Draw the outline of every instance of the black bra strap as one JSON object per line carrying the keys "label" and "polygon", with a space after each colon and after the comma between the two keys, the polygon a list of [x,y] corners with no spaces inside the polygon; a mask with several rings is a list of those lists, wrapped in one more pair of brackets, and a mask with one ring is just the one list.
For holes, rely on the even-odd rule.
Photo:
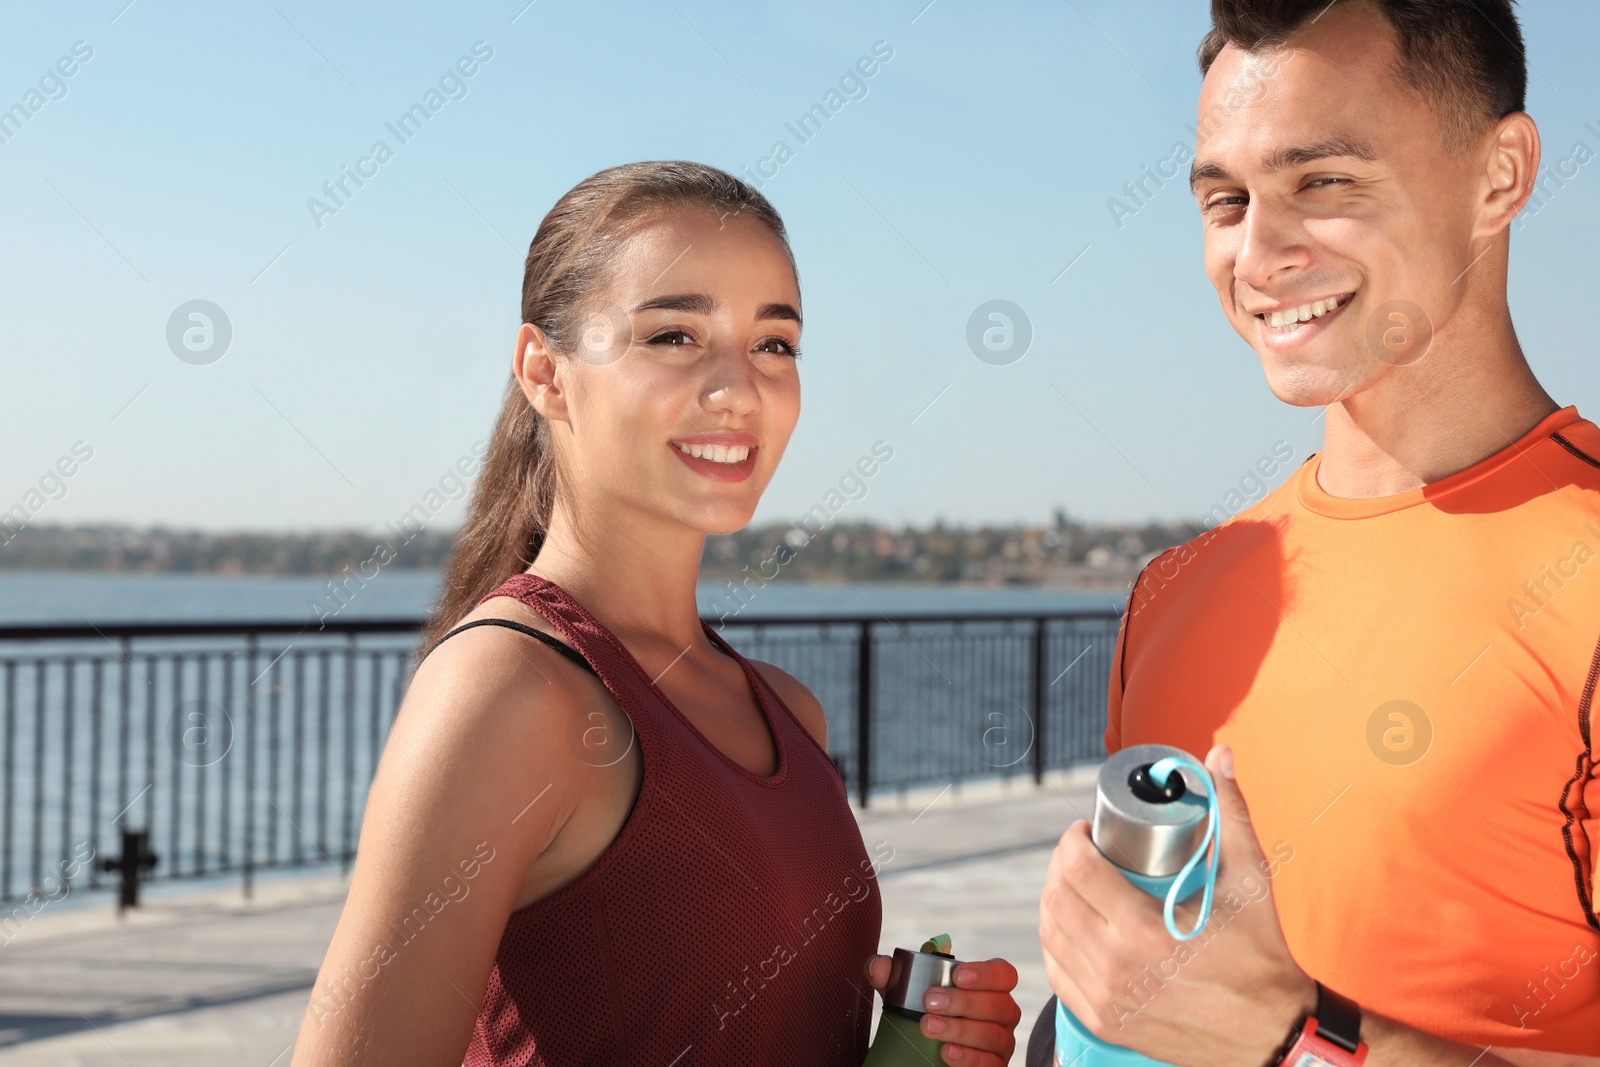
{"label": "black bra strap", "polygon": [[597,672],[577,650],[544,632],[511,620],[496,618],[485,618],[466,623],[453,629],[442,636],[424,654],[424,659],[444,640],[455,634],[477,626],[494,625],[516,630],[538,640],[592,674]]}

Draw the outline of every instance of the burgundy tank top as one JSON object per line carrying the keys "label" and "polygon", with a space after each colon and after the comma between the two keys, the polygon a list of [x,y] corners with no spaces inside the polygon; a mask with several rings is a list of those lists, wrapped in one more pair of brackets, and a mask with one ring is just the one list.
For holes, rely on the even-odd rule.
{"label": "burgundy tank top", "polygon": [[632,812],[611,845],[575,882],[509,915],[464,1067],[608,1065],[798,1067],[857,1067],[866,1055],[874,995],[863,976],[864,961],[877,950],[882,905],[875,875],[835,766],[756,670],[704,623],[708,638],[743,667],[776,744],[777,768],[770,777],[751,773],[716,750],[669,700],[616,637],[561,588],[540,576],[518,573],[482,599],[513,595],[545,618],[585,659],[631,721],[643,763],[642,783]]}

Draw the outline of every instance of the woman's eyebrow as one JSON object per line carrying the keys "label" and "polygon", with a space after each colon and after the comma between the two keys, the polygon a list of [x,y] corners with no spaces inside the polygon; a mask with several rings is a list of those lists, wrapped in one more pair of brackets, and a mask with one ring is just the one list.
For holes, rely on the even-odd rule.
{"label": "woman's eyebrow", "polygon": [[801,315],[795,307],[786,303],[773,303],[764,305],[758,310],[756,318],[760,320],[784,320],[793,321],[798,325],[802,323]]}
{"label": "woman's eyebrow", "polygon": [[[701,314],[711,314],[716,308],[716,302],[704,294],[673,294],[647,299],[631,309],[635,313],[648,310],[670,310]],[[785,303],[769,303],[761,306],[756,313],[757,320],[786,320],[800,324],[802,320],[800,313],[793,305]]]}
{"label": "woman's eyebrow", "polygon": [[715,303],[710,297],[703,294],[674,294],[648,299],[635,306],[632,310],[638,312],[649,310],[671,310],[702,314],[711,314],[715,307]]}

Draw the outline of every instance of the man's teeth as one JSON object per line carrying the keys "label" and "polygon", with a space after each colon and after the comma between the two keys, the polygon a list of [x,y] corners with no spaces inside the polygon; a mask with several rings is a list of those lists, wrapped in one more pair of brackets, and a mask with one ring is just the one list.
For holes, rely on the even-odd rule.
{"label": "man's teeth", "polygon": [[1339,297],[1332,297],[1296,307],[1268,313],[1265,317],[1269,326],[1279,328],[1307,321],[1314,317],[1320,317],[1339,306]]}
{"label": "man's teeth", "polygon": [[748,458],[751,447],[740,445],[694,444],[674,442],[675,447],[692,457],[719,463],[737,464]]}

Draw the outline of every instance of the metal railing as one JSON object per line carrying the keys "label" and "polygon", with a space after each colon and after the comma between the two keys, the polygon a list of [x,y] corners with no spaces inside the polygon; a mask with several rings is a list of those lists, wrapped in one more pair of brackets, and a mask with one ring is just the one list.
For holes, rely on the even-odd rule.
{"label": "metal railing", "polygon": [[[0,901],[60,896],[60,885],[94,890],[115,881],[101,866],[127,829],[144,830],[157,862],[148,877],[163,880],[238,874],[248,890],[256,871],[322,863],[344,870],[354,857],[366,793],[409,673],[420,620],[333,620],[317,631],[298,623],[222,623],[0,627]],[[1036,616],[783,617],[730,620],[721,631],[739,651],[790,671],[818,695],[829,722],[829,753],[862,805],[884,791],[982,778],[1032,776],[1101,758],[1105,699],[1117,624],[1114,612]]]}
{"label": "metal railing", "polygon": [[829,722],[829,753],[864,807],[875,792],[974,779],[1030,775],[1038,782],[1047,771],[1102,759],[1107,687],[1118,621],[1115,612],[1084,612],[1022,617],[1011,615],[917,616],[846,619],[822,617],[730,622],[722,632],[749,658],[769,661],[795,675],[819,697]]}

